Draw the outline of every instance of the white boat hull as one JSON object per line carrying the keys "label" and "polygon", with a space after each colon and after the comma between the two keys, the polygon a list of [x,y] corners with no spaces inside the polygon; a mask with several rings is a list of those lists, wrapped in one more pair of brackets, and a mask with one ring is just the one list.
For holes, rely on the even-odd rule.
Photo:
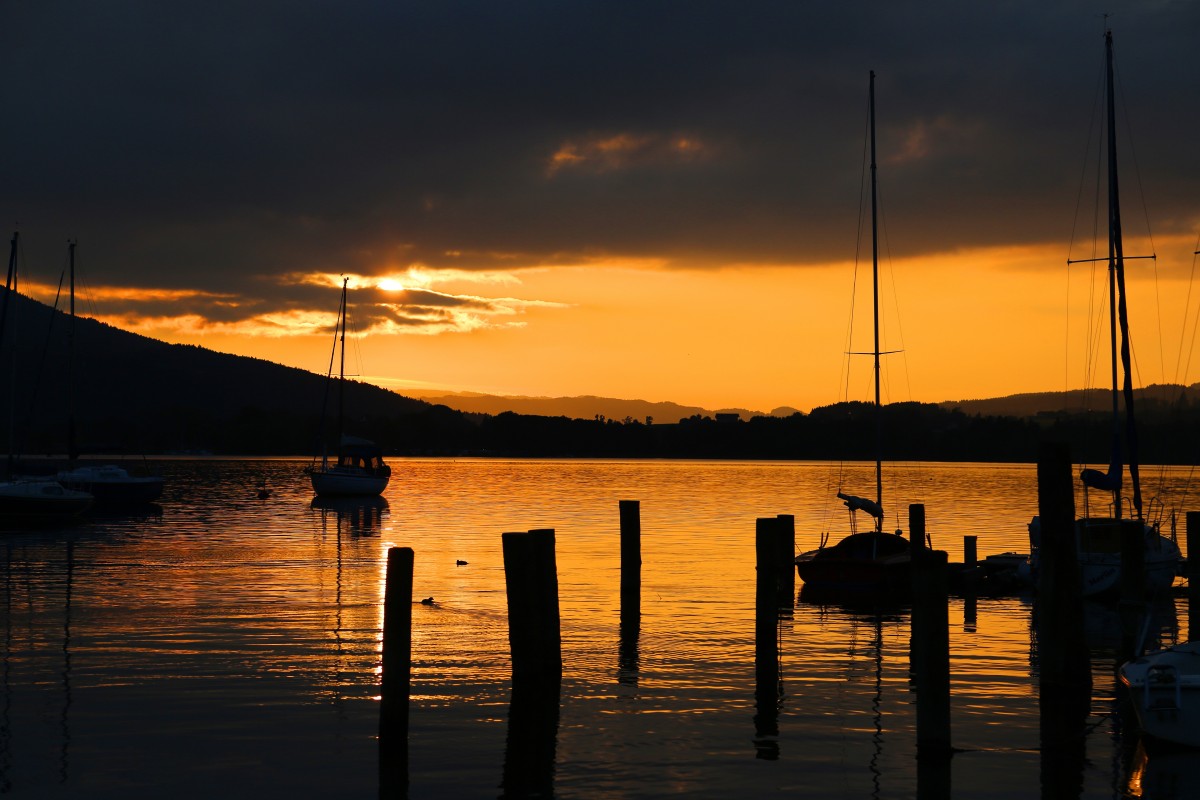
{"label": "white boat hull", "polygon": [[[1133,520],[1117,520],[1101,518],[1077,519],[1075,527],[1078,563],[1080,568],[1081,593],[1085,597],[1113,596],[1119,593],[1121,576],[1121,528],[1140,524]],[[1145,587],[1147,594],[1159,594],[1171,587],[1182,563],[1182,555],[1178,544],[1169,537],[1161,535],[1154,527],[1142,523],[1142,528]],[[1040,562],[1040,518],[1034,517],[1029,526],[1031,547],[1030,574],[1035,586]]]}
{"label": "white boat hull", "polygon": [[1123,664],[1119,671],[1120,680],[1128,689],[1140,726],[1145,734],[1159,740],[1189,747],[1200,747],[1200,642],[1187,642],[1174,647],[1148,654]]}
{"label": "white boat hull", "polygon": [[385,490],[389,482],[389,475],[379,475],[363,471],[349,470],[335,467],[323,470],[317,469],[310,472],[313,491],[320,496],[334,496],[357,497],[378,496]]}

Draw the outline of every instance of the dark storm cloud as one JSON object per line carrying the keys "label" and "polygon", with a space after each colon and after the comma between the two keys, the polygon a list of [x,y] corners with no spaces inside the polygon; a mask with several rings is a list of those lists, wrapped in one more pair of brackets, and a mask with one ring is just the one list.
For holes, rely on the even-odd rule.
{"label": "dark storm cloud", "polygon": [[[78,236],[91,253],[93,282],[214,289],[259,298],[218,313],[231,315],[322,305],[330,292],[263,277],[296,272],[372,272],[417,261],[469,270],[564,262],[596,255],[663,258],[675,263],[805,261],[845,257],[859,177],[868,69],[877,70],[882,191],[894,224],[905,231],[892,253],[1044,240],[1067,232],[1102,54],[1102,22],[1092,3],[971,3],[583,2],[130,2],[11,2],[0,13],[9,44],[0,57],[8,97],[0,212],[23,226],[30,246],[51,262],[66,235]],[[1196,3],[1118,4],[1112,20],[1144,185],[1153,188],[1152,218],[1185,229],[1197,220],[1198,69],[1192,42],[1200,22]]]}

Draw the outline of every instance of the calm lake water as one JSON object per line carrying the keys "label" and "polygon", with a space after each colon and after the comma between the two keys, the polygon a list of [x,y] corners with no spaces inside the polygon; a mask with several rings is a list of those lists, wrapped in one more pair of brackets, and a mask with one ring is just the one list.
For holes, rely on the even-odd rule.
{"label": "calm lake water", "polygon": [[[65,529],[4,532],[2,696],[0,700],[0,793],[26,797],[379,797],[378,692],[383,585],[388,547],[409,546],[415,550],[414,601],[413,646],[409,795],[414,798],[499,797],[506,769],[510,674],[501,532],[556,529],[564,666],[561,711],[546,774],[559,798],[792,795],[838,798],[999,798],[1064,796],[1042,788],[1035,641],[1030,598],[950,599],[952,742],[959,749],[944,774],[918,779],[908,611],[876,613],[800,603],[778,629],[783,690],[775,734],[756,729],[754,649],[755,518],[794,513],[799,547],[815,547],[823,530],[843,531],[845,510],[834,498],[843,471],[846,491],[871,494],[872,466],[807,463],[440,460],[397,460],[385,502],[344,509],[314,507],[302,460],[171,460],[151,463],[169,482],[158,514],[87,518]],[[1036,477],[1033,465],[926,464],[887,467],[885,488],[890,523],[913,502],[924,502],[933,543],[961,561],[963,534],[978,535],[980,555],[1027,549],[1025,524],[1036,511]],[[1144,754],[1114,684],[1117,612],[1098,606],[1087,609],[1095,690],[1076,797],[1193,797],[1200,756]],[[620,649],[618,500],[641,500],[643,616],[635,653]],[[1200,508],[1188,469],[1147,469],[1146,481],[1181,509]],[[1167,640],[1187,637],[1186,603],[1159,608],[1154,629]],[[272,495],[256,497],[263,479]]]}

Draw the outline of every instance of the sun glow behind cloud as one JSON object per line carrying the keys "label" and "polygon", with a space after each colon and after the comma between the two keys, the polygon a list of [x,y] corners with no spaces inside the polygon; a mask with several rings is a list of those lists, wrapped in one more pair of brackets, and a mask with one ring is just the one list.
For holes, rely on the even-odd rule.
{"label": "sun glow behind cloud", "polygon": [[[664,258],[590,258],[503,271],[475,271],[415,265],[350,276],[351,334],[364,353],[362,370],[386,385],[530,395],[599,394],[768,411],[783,404],[803,409],[870,395],[869,369],[844,355],[854,273],[852,263],[749,265],[683,270]],[[1103,289],[1103,267],[1097,278],[1065,264],[1063,245],[962,250],[883,263],[883,349],[905,351],[884,359],[884,400],[939,401],[1078,387],[1083,377],[1083,343],[1090,334],[1068,328],[1068,318],[1087,317],[1089,294]],[[325,365],[342,273],[293,274],[256,300],[200,292],[107,288],[94,293],[99,309],[120,298],[115,310],[94,315],[105,322],[171,342],[203,345],[312,370]],[[1135,328],[1135,353],[1144,383],[1163,380],[1159,364],[1175,365],[1190,260],[1160,258],[1158,262],[1135,262],[1128,277]],[[868,264],[859,264],[857,314],[869,311]],[[1191,240],[1159,239],[1159,253],[1193,249]],[[869,320],[857,320],[853,350],[869,339]],[[1156,317],[1162,314],[1165,345],[1160,356]]]}

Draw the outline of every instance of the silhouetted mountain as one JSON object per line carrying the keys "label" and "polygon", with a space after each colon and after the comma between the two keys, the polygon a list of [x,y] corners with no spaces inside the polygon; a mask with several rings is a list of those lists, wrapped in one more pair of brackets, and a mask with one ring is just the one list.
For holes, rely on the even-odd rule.
{"label": "silhouetted mountain", "polygon": [[[16,397],[16,451],[27,455],[66,452],[68,416],[73,404],[79,439],[84,452],[165,452],[186,450],[291,454],[311,453],[318,438],[318,426],[327,386],[324,376],[258,359],[224,354],[196,346],[168,344],[80,317],[74,322],[74,381],[69,381],[68,347],[69,316],[20,295],[13,295],[0,348],[0,385],[12,388],[0,395],[1,438],[8,450],[10,403]],[[369,437],[389,435],[397,418],[432,412],[432,406],[362,382],[346,383],[347,432]]]}
{"label": "silhouetted mountain", "polygon": [[414,394],[429,402],[441,404],[461,411],[494,415],[509,412],[526,415],[561,416],[577,419],[645,420],[649,418],[655,423],[669,424],[694,415],[710,416],[720,413],[733,413],[746,420],[763,413],[744,409],[723,409],[711,410],[700,407],[686,406],[671,402],[656,402],[593,396],[555,397],[505,396],[476,393],[436,393],[419,391]]}
{"label": "silhouetted mountain", "polygon": [[[74,393],[69,390],[68,317],[26,298],[14,296],[0,354],[0,441],[7,447],[11,432],[21,455],[64,454],[72,404],[83,452],[168,453],[178,451],[207,451],[217,454],[302,455],[314,452],[323,403],[334,404],[325,376],[256,359],[223,354],[199,347],[167,344],[83,318],[75,321]],[[612,405],[583,419],[559,415],[465,413],[357,382],[346,385],[347,432],[376,440],[391,454],[558,457],[822,459],[865,460],[876,457],[876,410],[867,403],[841,403],[804,412],[777,408],[774,416],[698,410],[674,423],[660,422],[661,407],[692,410],[672,404]],[[883,457],[889,460],[1034,461],[1040,440],[1067,441],[1077,462],[1107,464],[1112,426],[1106,404],[1097,396],[1093,411],[1062,410],[1074,402],[1076,393],[1027,395],[951,404],[899,403],[884,406]],[[1190,402],[1194,387],[1152,387],[1139,393],[1141,463],[1194,463],[1200,453],[1200,408]],[[1015,411],[1011,414],[981,413],[990,401]]]}
{"label": "silhouetted mountain", "polygon": [[[1108,411],[1111,407],[1111,395],[1109,389],[1091,389],[1056,392],[1022,393],[998,398],[952,401],[945,401],[938,404],[943,408],[960,410],[968,414],[1025,417],[1064,412],[1079,413],[1095,411]],[[1134,390],[1135,407],[1150,410],[1191,402],[1200,390],[1200,383],[1185,387],[1177,384],[1154,384]]]}

